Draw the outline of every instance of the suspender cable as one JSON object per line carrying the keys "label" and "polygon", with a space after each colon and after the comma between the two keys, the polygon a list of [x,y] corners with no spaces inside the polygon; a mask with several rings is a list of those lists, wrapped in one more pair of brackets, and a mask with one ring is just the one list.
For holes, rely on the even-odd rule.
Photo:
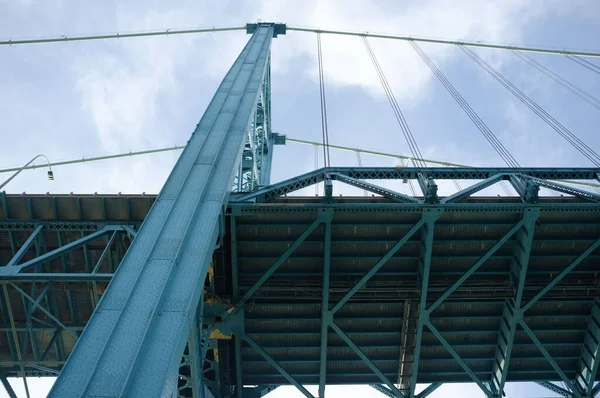
{"label": "suspender cable", "polygon": [[317,33],[317,42],[319,81],[320,93],[321,119],[321,126],[322,132],[323,146],[324,166],[326,170],[330,168],[329,137],[328,133],[327,114],[326,101],[322,54],[321,39],[320,33]]}
{"label": "suspender cable", "polygon": [[459,46],[460,49],[483,69],[494,78],[518,99],[528,107],[576,149],[588,159],[596,166],[600,166],[600,157],[597,153],[552,116],[501,74],[497,71],[470,49],[463,46]]}
{"label": "suspender cable", "polygon": [[[356,151],[357,162],[359,167],[361,167],[363,166],[361,156],[359,151]],[[364,195],[365,197],[368,196],[368,192],[367,190],[363,190]]]}
{"label": "suspender cable", "polygon": [[577,57],[571,56],[567,56],[567,58],[574,62],[575,62],[593,72],[600,75],[600,66],[597,65],[585,59]]}
{"label": "suspender cable", "polygon": [[[318,145],[316,145],[314,146],[315,152],[315,170],[318,170],[319,168],[319,149]],[[315,196],[318,196],[319,192],[319,184],[315,184]]]}
{"label": "suspender cable", "polygon": [[[410,190],[413,196],[414,197],[418,196],[417,195],[411,179],[406,179],[402,181],[404,183],[408,182]],[[405,167],[405,163],[403,158],[398,158],[402,167]]]}
{"label": "suspender cable", "polygon": [[394,95],[382,69],[366,37],[362,35],[362,39],[371,60],[391,106],[398,123],[413,156],[413,161],[416,167],[425,168],[426,166],[422,159],[423,157],[405,118],[399,107]]}
{"label": "suspender cable", "polygon": [[516,168],[520,168],[520,165],[508,150],[474,110],[456,89],[446,77],[417,43],[413,41],[408,41],[411,46],[434,74],[465,113],[471,120],[490,144],[509,167]]}
{"label": "suspender cable", "polygon": [[503,190],[507,196],[512,196],[511,193],[506,184],[505,181],[500,181],[500,185]]}
{"label": "suspender cable", "polygon": [[513,54],[520,58],[539,71],[560,85],[592,106],[599,110],[600,110],[600,100],[559,75],[537,61],[530,56],[518,51],[514,51]]}

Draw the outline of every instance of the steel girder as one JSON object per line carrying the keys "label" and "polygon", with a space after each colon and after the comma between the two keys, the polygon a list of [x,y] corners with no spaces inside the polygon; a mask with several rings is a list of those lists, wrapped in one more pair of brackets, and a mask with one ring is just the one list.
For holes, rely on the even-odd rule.
{"label": "steel girder", "polygon": [[[17,361],[13,362],[17,364],[22,364],[30,369],[27,373],[32,374],[30,373],[37,370],[32,367],[29,367],[29,365],[40,366],[54,366],[53,363],[64,363],[65,355],[64,351],[59,355],[62,355],[62,360],[52,362],[52,357],[53,351],[51,351],[49,356],[43,360],[37,361],[28,360],[26,363]],[[28,273],[22,273],[12,276],[5,277],[2,279],[11,278],[21,278],[19,279],[11,279],[11,281],[15,283],[19,281],[30,283],[36,278],[42,278],[44,274],[39,272],[34,274]],[[572,263],[568,268],[569,270],[567,273],[572,271],[585,257],[593,251],[596,246],[592,245],[582,254],[581,258],[576,259],[576,262]],[[109,276],[100,274],[91,274],[91,270],[94,266],[95,262],[89,265],[90,273],[84,275],[87,280],[93,280],[93,278],[98,278],[102,277],[105,280],[109,278]],[[48,279],[54,282],[62,280],[68,280],[69,274],[62,273],[60,274],[55,274],[60,277],[55,277],[54,274],[46,274]],[[344,211],[342,204],[338,209],[335,205],[331,206],[323,205],[319,206],[325,210],[323,211],[330,211],[337,208],[338,211]],[[82,325],[76,327],[72,327],[72,325],[63,322],[67,327],[74,331],[78,332],[82,330]],[[17,324],[15,328],[18,332],[25,331],[27,328]],[[517,237],[524,232],[524,226],[521,227],[515,234]],[[39,289],[37,291],[39,292],[46,285],[38,279],[37,283],[40,283]],[[8,284],[7,286],[10,291],[16,292],[20,294],[16,289],[13,289],[12,285]],[[425,228],[421,228],[421,241],[423,241],[424,237],[423,233]],[[443,205],[439,205],[439,207],[434,206],[433,208],[438,208],[443,211]],[[38,295],[32,295],[28,293],[33,299],[37,299]],[[325,224],[322,228],[326,227],[325,219],[324,217],[321,223]],[[513,276],[515,284],[515,293],[516,291],[516,285],[517,279]],[[522,255],[516,250],[514,256]],[[51,311],[50,306],[46,304],[43,305]],[[47,370],[46,369],[45,374],[48,375],[52,373]],[[40,353],[44,350],[45,346],[41,346]],[[124,230],[123,232],[119,232],[119,234],[124,236],[125,232]],[[24,298],[25,302],[31,303],[31,301]],[[55,261],[61,260],[60,258],[56,256]],[[77,280],[77,275],[73,275],[74,280]],[[285,363],[281,363],[280,365],[285,368]],[[28,290],[24,287],[21,287],[23,291]],[[22,347],[23,340],[21,338],[20,342]],[[530,207],[536,211],[537,207]],[[109,233],[104,236],[109,237],[111,233]],[[41,301],[47,300],[46,298],[42,298]],[[548,291],[548,289],[544,288],[543,291]],[[56,326],[53,322],[53,327],[56,328]],[[82,246],[80,247],[79,251],[84,247]],[[512,272],[513,274],[517,271],[513,270]],[[314,212],[314,209],[308,211]],[[533,329],[537,332],[540,330]],[[56,312],[52,312],[50,313],[56,314]],[[51,344],[55,344],[54,340]],[[43,372],[43,369],[38,371]],[[295,380],[300,381],[300,378]],[[36,321],[34,319],[34,326]],[[82,278],[81,280],[86,280]],[[102,238],[98,238],[99,240]]]}
{"label": "steel girder", "polygon": [[491,384],[492,392],[498,397],[503,395],[504,387],[509,368],[510,360],[511,356],[518,323],[522,316],[521,305],[534,234],[535,230],[535,226],[540,213],[538,209],[527,209],[523,216],[524,222],[522,227],[516,234],[516,244],[511,267],[510,282],[515,289],[515,295],[514,299],[508,299],[505,301],[498,342],[493,367]]}
{"label": "steel girder", "polygon": [[267,70],[271,40],[275,35],[274,24],[259,24],[246,46],[224,79],[153,206],[109,287],[104,295],[52,389],[50,396],[88,396],[97,394],[143,396],[173,395],[177,393],[177,372],[189,334],[189,326],[201,297],[209,263],[220,228],[218,221],[229,194]]}
{"label": "steel girder", "polygon": [[425,224],[421,239],[420,255],[418,273],[418,281],[421,285],[415,338],[414,349],[410,366],[410,382],[408,386],[408,398],[415,398],[415,388],[416,388],[423,330],[424,325],[428,322],[429,313],[426,311],[430,269],[432,253],[435,223],[437,219],[441,215],[442,211],[438,210],[434,212],[430,214]]}
{"label": "steel girder", "polygon": [[[332,168],[316,170],[270,186],[261,188],[249,193],[236,195],[231,200],[235,202],[253,201],[258,203],[267,202],[279,197],[324,181],[327,175],[332,179],[358,187],[401,202],[412,203],[438,203],[437,188],[433,179],[452,180],[458,179],[465,180],[483,180],[483,181],[460,191],[442,200],[442,203],[454,203],[465,199],[473,194],[502,180],[508,179],[526,202],[537,202],[537,193],[540,185],[553,190],[593,202],[600,202],[600,195],[576,188],[545,180],[594,180],[600,170],[595,168],[583,169],[561,168],[525,168],[516,170],[507,168],[407,168],[332,167]],[[425,197],[418,201],[400,193],[360,180],[383,180],[385,179],[408,180],[418,179]]]}
{"label": "steel girder", "polygon": [[318,394],[320,398],[325,398],[325,391],[327,367],[328,337],[328,333],[330,320],[329,311],[330,275],[331,251],[331,217],[334,214],[330,213],[331,216],[327,217],[325,224],[324,251],[323,274],[323,294],[321,306],[321,325],[320,348],[319,388]]}

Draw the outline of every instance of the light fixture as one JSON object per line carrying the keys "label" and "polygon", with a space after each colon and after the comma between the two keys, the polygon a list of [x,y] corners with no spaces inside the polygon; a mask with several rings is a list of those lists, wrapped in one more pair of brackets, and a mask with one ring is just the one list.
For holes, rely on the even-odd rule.
{"label": "light fixture", "polygon": [[54,181],[54,177],[49,160],[45,155],[41,154],[39,154],[32,159],[19,169],[10,177],[0,185],[0,189],[1,189],[6,185],[20,173],[25,169],[39,157],[43,157],[46,161],[48,165],[49,169],[48,174],[48,178],[50,181]]}

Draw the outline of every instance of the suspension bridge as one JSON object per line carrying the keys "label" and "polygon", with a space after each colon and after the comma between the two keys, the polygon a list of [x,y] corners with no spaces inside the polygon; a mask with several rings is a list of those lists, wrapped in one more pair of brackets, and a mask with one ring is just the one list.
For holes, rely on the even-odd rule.
{"label": "suspension bridge", "polygon": [[[504,397],[506,382],[533,381],[564,397],[593,397],[599,392],[600,298],[598,275],[600,252],[600,155],[477,53],[477,46],[508,51],[591,106],[600,109],[600,100],[536,60],[531,53],[556,54],[590,73],[600,74],[596,53],[291,27],[284,24],[259,22],[236,27],[1,41],[0,46],[240,30],[250,37],[218,88],[187,145],[58,162],[56,166],[168,151],[183,151],[159,195],[14,195],[0,192],[0,379],[11,398],[16,396],[7,378],[21,378],[28,396],[27,376],[57,377],[50,397],[262,397],[282,385],[293,385],[306,397],[313,397],[305,385],[318,385],[318,397],[325,397],[327,384],[367,384],[389,397],[424,398],[445,383],[473,382],[489,397]],[[370,43],[373,39],[406,41],[503,161],[502,167],[476,167],[425,158]],[[327,34],[353,35],[362,41],[411,154],[385,153],[330,144],[321,36]],[[584,157],[591,167],[551,168],[523,167],[419,44],[423,41],[455,46]],[[322,141],[314,142],[274,133],[271,122],[271,42],[291,32],[309,32],[317,35]],[[274,150],[285,144],[313,145],[324,163],[311,172],[272,184],[270,177]],[[357,168],[331,165],[331,150],[348,150],[357,153]],[[363,167],[361,153],[399,159],[397,167]],[[456,189],[451,195],[439,195],[437,182],[449,180]],[[345,184],[363,195],[337,197],[335,190]],[[405,182],[410,194],[383,185],[382,181]],[[318,185],[317,196],[297,195],[298,191]],[[19,172],[24,168],[9,168],[1,173]],[[429,384],[420,393],[416,384]]]}

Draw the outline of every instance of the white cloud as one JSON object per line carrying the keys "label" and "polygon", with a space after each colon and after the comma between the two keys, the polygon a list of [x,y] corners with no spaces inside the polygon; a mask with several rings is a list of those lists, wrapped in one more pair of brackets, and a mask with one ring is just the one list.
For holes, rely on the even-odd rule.
{"label": "white cloud", "polygon": [[[364,2],[359,0],[319,1],[315,0],[298,3],[275,0],[264,0],[260,14],[276,16],[275,20],[288,21],[291,27],[294,21],[302,21],[302,24],[325,29],[338,29],[403,34],[417,36],[480,40],[492,42],[519,42],[522,27],[551,8],[554,2],[509,0],[492,2],[431,0],[420,2],[407,2],[401,7],[366,7]],[[327,82],[338,86],[357,85],[366,89],[372,94],[379,95],[383,92],[360,37],[325,35],[323,39],[324,63]],[[431,74],[407,43],[389,40],[369,39],[399,102],[406,104],[421,100],[427,97]],[[313,63],[308,72],[316,79],[316,43],[314,34],[290,32],[289,37],[282,39],[287,42],[277,48],[276,61],[280,63],[294,62],[301,55],[309,55]],[[447,61],[452,53],[452,47],[441,45],[423,45],[426,51],[439,65]]]}
{"label": "white cloud", "polygon": [[[243,35],[221,36],[217,42],[210,34],[161,38],[123,40],[102,50],[79,57],[74,66],[78,89],[81,94],[83,107],[91,116],[102,144],[107,151],[114,151],[156,144],[169,133],[167,125],[161,125],[166,131],[161,134],[149,134],[160,121],[156,111],[159,97],[175,96],[183,82],[175,75],[179,69],[192,68],[211,78],[220,79],[246,39]],[[305,25],[327,28],[356,29],[450,38],[482,38],[489,41],[518,40],[520,28],[543,11],[539,1],[525,2],[517,0],[491,2],[457,1],[450,6],[443,0],[408,3],[406,7],[366,8],[363,1],[322,1],[310,0],[302,3],[270,0],[263,0],[253,19],[288,21],[300,21]],[[381,87],[361,40],[356,37],[327,35],[323,37],[324,59],[327,83],[338,86],[355,85],[365,88],[373,95],[382,95]],[[427,97],[431,74],[405,42],[371,39],[371,43],[398,100],[403,104],[415,104]],[[208,25],[209,19],[224,13],[226,9],[215,9],[213,15],[202,15],[183,8],[172,7],[169,11],[151,10],[141,16],[138,7],[119,7],[117,15],[118,26],[126,26],[127,30],[167,28],[195,25]],[[279,70],[286,70],[289,63],[297,61],[299,56],[308,56],[312,63],[307,71],[316,81],[315,34],[291,32],[277,44],[275,74]],[[450,47],[426,45],[426,52],[440,63],[446,62],[452,52]]]}

